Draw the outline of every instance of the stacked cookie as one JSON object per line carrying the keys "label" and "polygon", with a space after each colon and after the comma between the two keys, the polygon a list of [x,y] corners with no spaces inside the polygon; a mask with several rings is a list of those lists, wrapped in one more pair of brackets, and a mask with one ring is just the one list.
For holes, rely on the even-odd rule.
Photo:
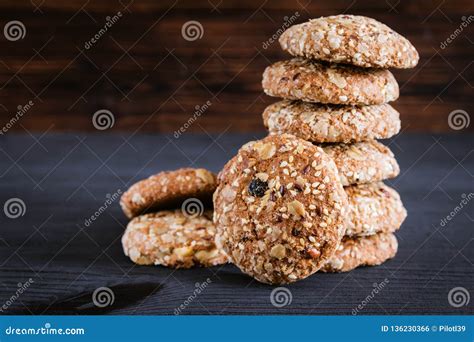
{"label": "stacked cookie", "polygon": [[[399,229],[406,216],[406,211],[397,192],[381,181],[398,176],[399,168],[391,150],[375,139],[388,139],[400,131],[399,113],[387,103],[398,98],[398,85],[387,67],[406,68],[417,65],[418,53],[407,40],[386,26],[370,18],[344,15],[317,19],[289,28],[280,38],[281,47],[296,57],[287,61],[277,62],[265,70],[262,84],[266,94],[283,98],[280,102],[268,106],[262,115],[270,133],[266,138],[245,144],[232,159],[228,161],[217,177],[205,169],[184,169],[160,173],[135,184],[122,196],[121,203],[124,212],[131,220],[122,239],[124,251],[135,263],[162,265],[170,267],[212,266],[230,261],[247,274],[264,283],[275,284],[291,283],[305,278],[316,272],[344,272],[363,265],[377,265],[394,256],[398,246],[393,232]],[[185,205],[190,199],[202,204],[202,208],[188,210]],[[214,212],[203,210],[212,199]]]}
{"label": "stacked cookie", "polygon": [[376,265],[394,256],[397,249],[397,242],[393,232],[398,229],[407,215],[397,192],[380,181],[398,176],[399,167],[390,149],[374,139],[388,139],[400,131],[399,113],[387,103],[398,99],[399,89],[396,80],[387,68],[413,68],[418,62],[418,53],[408,40],[378,21],[362,16],[340,15],[316,19],[291,27],[283,33],[279,40],[282,49],[293,55],[293,59],[278,62],[268,67],[263,74],[262,86],[266,94],[284,99],[267,107],[263,114],[264,123],[271,134],[291,134],[320,146],[335,162],[341,182],[348,196],[349,206],[349,221],[342,242],[334,256],[321,270],[326,271],[347,271],[361,265]]}
{"label": "stacked cookie", "polygon": [[126,216],[131,219],[122,238],[123,252],[134,262],[140,265],[161,265],[174,268],[189,268],[195,266],[213,266],[227,262],[227,258],[216,247],[214,241],[215,227],[212,221],[212,211],[211,207],[212,195],[216,187],[216,176],[209,170],[184,168],[173,171],[162,172],[140,181],[131,186],[122,196],[120,204]]}

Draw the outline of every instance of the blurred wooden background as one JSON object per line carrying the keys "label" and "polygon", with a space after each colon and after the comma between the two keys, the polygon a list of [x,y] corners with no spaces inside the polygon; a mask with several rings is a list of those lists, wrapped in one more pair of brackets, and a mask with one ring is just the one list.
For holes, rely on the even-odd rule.
{"label": "blurred wooden background", "polygon": [[[452,131],[448,124],[448,115],[454,110],[465,110],[473,121],[465,130],[474,131],[473,87],[473,23],[469,24],[445,48],[441,46],[473,12],[474,2],[467,0],[441,1],[371,1],[367,0],[295,1],[240,0],[236,1],[167,1],[145,0],[141,1],[33,0],[3,0],[0,4],[0,23],[2,28],[13,19],[23,23],[26,33],[23,39],[10,41],[0,34],[0,125],[4,126],[15,114],[17,108],[32,101],[32,107],[9,127],[9,131],[53,131],[94,130],[91,117],[98,109],[107,109],[113,113],[115,121],[111,130],[170,132],[178,130],[193,114],[195,108],[209,101],[211,105],[188,130],[193,132],[260,131],[264,129],[260,115],[265,106],[275,100],[264,95],[260,84],[262,72],[268,64],[288,57],[279,47],[278,42],[268,44],[268,39],[298,12],[297,24],[309,18],[342,13],[359,14],[376,18],[410,39],[420,52],[421,58],[418,68],[411,70],[393,70],[401,88],[401,98],[393,104],[402,114],[403,126],[406,131],[426,131],[431,132]],[[191,41],[183,38],[182,26],[191,19],[202,25],[202,38]],[[85,46],[119,10],[122,15],[88,50]]]}

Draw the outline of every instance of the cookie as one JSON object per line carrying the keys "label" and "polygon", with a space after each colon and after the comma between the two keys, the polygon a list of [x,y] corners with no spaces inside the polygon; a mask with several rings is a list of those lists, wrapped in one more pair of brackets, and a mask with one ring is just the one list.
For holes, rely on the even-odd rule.
{"label": "cookie", "polygon": [[288,133],[309,141],[319,143],[346,143],[363,141],[375,139],[387,139],[400,132],[400,122],[399,113],[391,106],[387,104],[366,106],[332,105],[328,105],[298,101],[283,100],[270,105],[263,112],[264,123],[271,133],[277,134]]}
{"label": "cookie", "polygon": [[122,195],[120,204],[126,216],[131,218],[141,214],[165,208],[174,208],[180,206],[182,202],[189,198],[196,198],[203,202],[203,206],[212,202],[212,194],[217,186],[216,177],[212,172],[204,169],[183,168],[173,171],[164,171],[138,182],[133,185]]}
{"label": "cookie", "polygon": [[347,237],[343,239],[337,250],[328,263],[325,264],[321,269],[322,272],[347,272],[361,266],[372,266],[379,265],[396,255],[398,247],[398,242],[394,234],[389,233],[380,233],[369,237],[349,238]]}
{"label": "cookie", "polygon": [[335,104],[368,105],[380,104],[396,100],[400,94],[398,84],[390,71],[381,69],[366,69],[344,65],[331,65],[301,58],[294,58],[290,60],[277,62],[266,68],[263,75],[262,86],[267,95],[293,100],[300,100],[311,102]]}
{"label": "cookie", "polygon": [[398,230],[405,219],[407,214],[399,195],[397,191],[393,189],[381,182],[350,186],[345,188],[348,198],[349,204],[348,221],[345,234],[348,236],[367,236],[382,232],[385,233],[390,233]]}
{"label": "cookie", "polygon": [[217,249],[214,241],[216,229],[212,221],[212,211],[205,212],[201,215],[189,215],[179,210],[163,211],[143,215],[136,217],[130,221],[122,238],[123,252],[135,263],[141,265],[161,265],[174,268],[189,268],[195,266],[213,266],[226,263],[227,259],[225,255]]}
{"label": "cookie", "polygon": [[333,161],[317,146],[288,134],[269,136],[261,140],[247,143],[238,151],[237,155],[228,162],[219,174],[219,185],[214,195],[214,221],[217,227],[216,245],[228,255],[229,259],[245,273],[264,283],[275,284],[290,283],[304,278],[316,272],[334,253],[344,232],[346,222],[347,196],[340,182],[337,170]]}
{"label": "cookie", "polygon": [[290,27],[280,36],[279,41],[282,49],[294,56],[298,56],[330,62],[350,64],[362,67],[387,68],[412,68],[417,65],[419,58],[418,53],[412,44],[405,38],[387,26],[371,18],[352,15],[337,15],[335,16],[323,17]]}
{"label": "cookie", "polygon": [[396,177],[399,173],[399,166],[392,152],[388,147],[377,141],[371,141],[361,142],[350,144],[334,144],[323,147],[324,151],[332,158],[333,158],[338,169],[341,182],[345,186],[356,184],[375,182]]}

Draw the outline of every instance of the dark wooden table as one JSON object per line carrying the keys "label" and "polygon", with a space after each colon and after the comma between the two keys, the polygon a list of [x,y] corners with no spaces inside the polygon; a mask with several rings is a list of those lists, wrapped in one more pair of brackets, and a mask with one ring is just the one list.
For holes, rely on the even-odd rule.
{"label": "dark wooden table", "polygon": [[[442,220],[474,191],[474,141],[472,135],[435,136],[403,134],[388,142],[397,156],[403,173],[391,183],[401,194],[409,213],[408,218],[399,233],[400,248],[396,258],[379,267],[361,268],[345,274],[316,274],[305,280],[288,286],[293,300],[289,305],[279,308],[271,304],[270,298],[273,287],[257,283],[230,265],[206,269],[172,270],[161,267],[136,266],[122,254],[120,238],[127,222],[116,201],[104,211],[87,227],[84,222],[119,190],[123,190],[138,179],[161,170],[189,166],[202,166],[218,171],[243,143],[256,137],[247,135],[224,134],[220,136],[186,135],[178,139],[169,136],[96,133],[92,134],[11,135],[0,137],[0,205],[12,198],[20,198],[25,204],[24,215],[12,220],[1,211],[0,238],[0,304],[9,303],[3,314],[99,314],[173,314],[181,304],[186,304],[181,314],[350,314],[361,304],[360,314],[473,314],[473,297],[468,304],[458,308],[449,304],[448,294],[451,289],[461,286],[474,297],[474,249],[473,239],[474,201],[467,202],[445,225]],[[91,304],[93,290],[103,286],[110,287],[116,299],[112,305],[101,309]],[[209,277],[210,283],[199,295],[193,296],[197,283],[205,282]],[[31,278],[33,282],[18,296],[14,296],[19,285],[23,285]],[[386,284],[380,292],[372,296],[374,283]]]}

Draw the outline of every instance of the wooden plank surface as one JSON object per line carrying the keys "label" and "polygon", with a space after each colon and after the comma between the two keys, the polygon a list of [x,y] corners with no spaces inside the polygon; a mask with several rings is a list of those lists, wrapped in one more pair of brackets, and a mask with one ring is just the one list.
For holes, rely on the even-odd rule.
{"label": "wooden plank surface", "polygon": [[[445,224],[441,222],[468,195],[474,193],[474,143],[470,135],[425,135],[403,134],[387,142],[398,158],[402,171],[401,175],[389,183],[399,191],[408,211],[408,218],[399,232],[399,252],[394,259],[378,267],[368,267],[341,274],[316,274],[303,281],[287,286],[292,296],[291,304],[280,308],[273,306],[270,299],[274,287],[257,283],[232,266],[173,271],[162,267],[136,266],[123,255],[120,239],[127,221],[115,201],[88,227],[84,221],[102,207],[108,198],[119,190],[124,190],[132,183],[157,171],[187,166],[199,166],[218,171],[242,144],[257,136],[227,133],[222,136],[186,135],[177,139],[165,135],[97,134],[10,135],[0,138],[0,205],[12,198],[20,198],[25,204],[24,215],[12,220],[0,214],[0,306],[9,302],[21,284],[32,278],[33,282],[20,296],[9,304],[2,314],[24,313],[65,314],[174,314],[179,305],[188,302],[181,314],[352,314],[356,308],[366,302],[358,314],[473,314],[474,254],[473,241],[474,201],[470,201]],[[114,305],[97,308],[91,302],[93,291],[102,286],[110,287],[115,297]],[[448,294],[454,287],[463,287],[471,294],[471,302],[458,308],[449,304]],[[196,284],[206,282],[208,278],[209,284],[202,293],[191,300]],[[386,283],[380,292],[367,301],[375,284]]]}
{"label": "wooden plank surface", "polygon": [[[393,104],[402,114],[404,130],[412,131],[449,132],[448,116],[453,110],[462,109],[472,116],[473,44],[471,23],[443,50],[440,45],[454,33],[472,12],[473,2],[466,0],[438,1],[299,1],[164,1],[138,0],[130,2],[104,1],[49,1],[7,0],[0,3],[0,23],[2,27],[11,20],[20,20],[26,28],[25,38],[17,41],[0,40],[0,125],[5,125],[13,116],[19,105],[23,106],[31,100],[35,105],[10,130],[93,130],[92,115],[99,109],[109,109],[115,116],[114,130],[137,130],[153,132],[174,132],[190,118],[196,106],[211,100],[212,105],[190,130],[197,132],[219,132],[226,129],[237,132],[262,132],[261,113],[265,106],[276,100],[263,95],[260,84],[263,69],[271,63],[288,57],[275,43],[263,46],[292,15],[298,14],[297,23],[313,17],[342,13],[362,14],[379,19],[410,39],[422,55],[417,69],[393,71],[401,86],[401,98]],[[202,39],[186,41],[181,34],[182,25],[191,20],[199,21],[203,29]],[[119,11],[124,15],[88,50],[84,45],[104,27],[108,17],[113,17]],[[466,130],[474,130],[473,123]]]}

